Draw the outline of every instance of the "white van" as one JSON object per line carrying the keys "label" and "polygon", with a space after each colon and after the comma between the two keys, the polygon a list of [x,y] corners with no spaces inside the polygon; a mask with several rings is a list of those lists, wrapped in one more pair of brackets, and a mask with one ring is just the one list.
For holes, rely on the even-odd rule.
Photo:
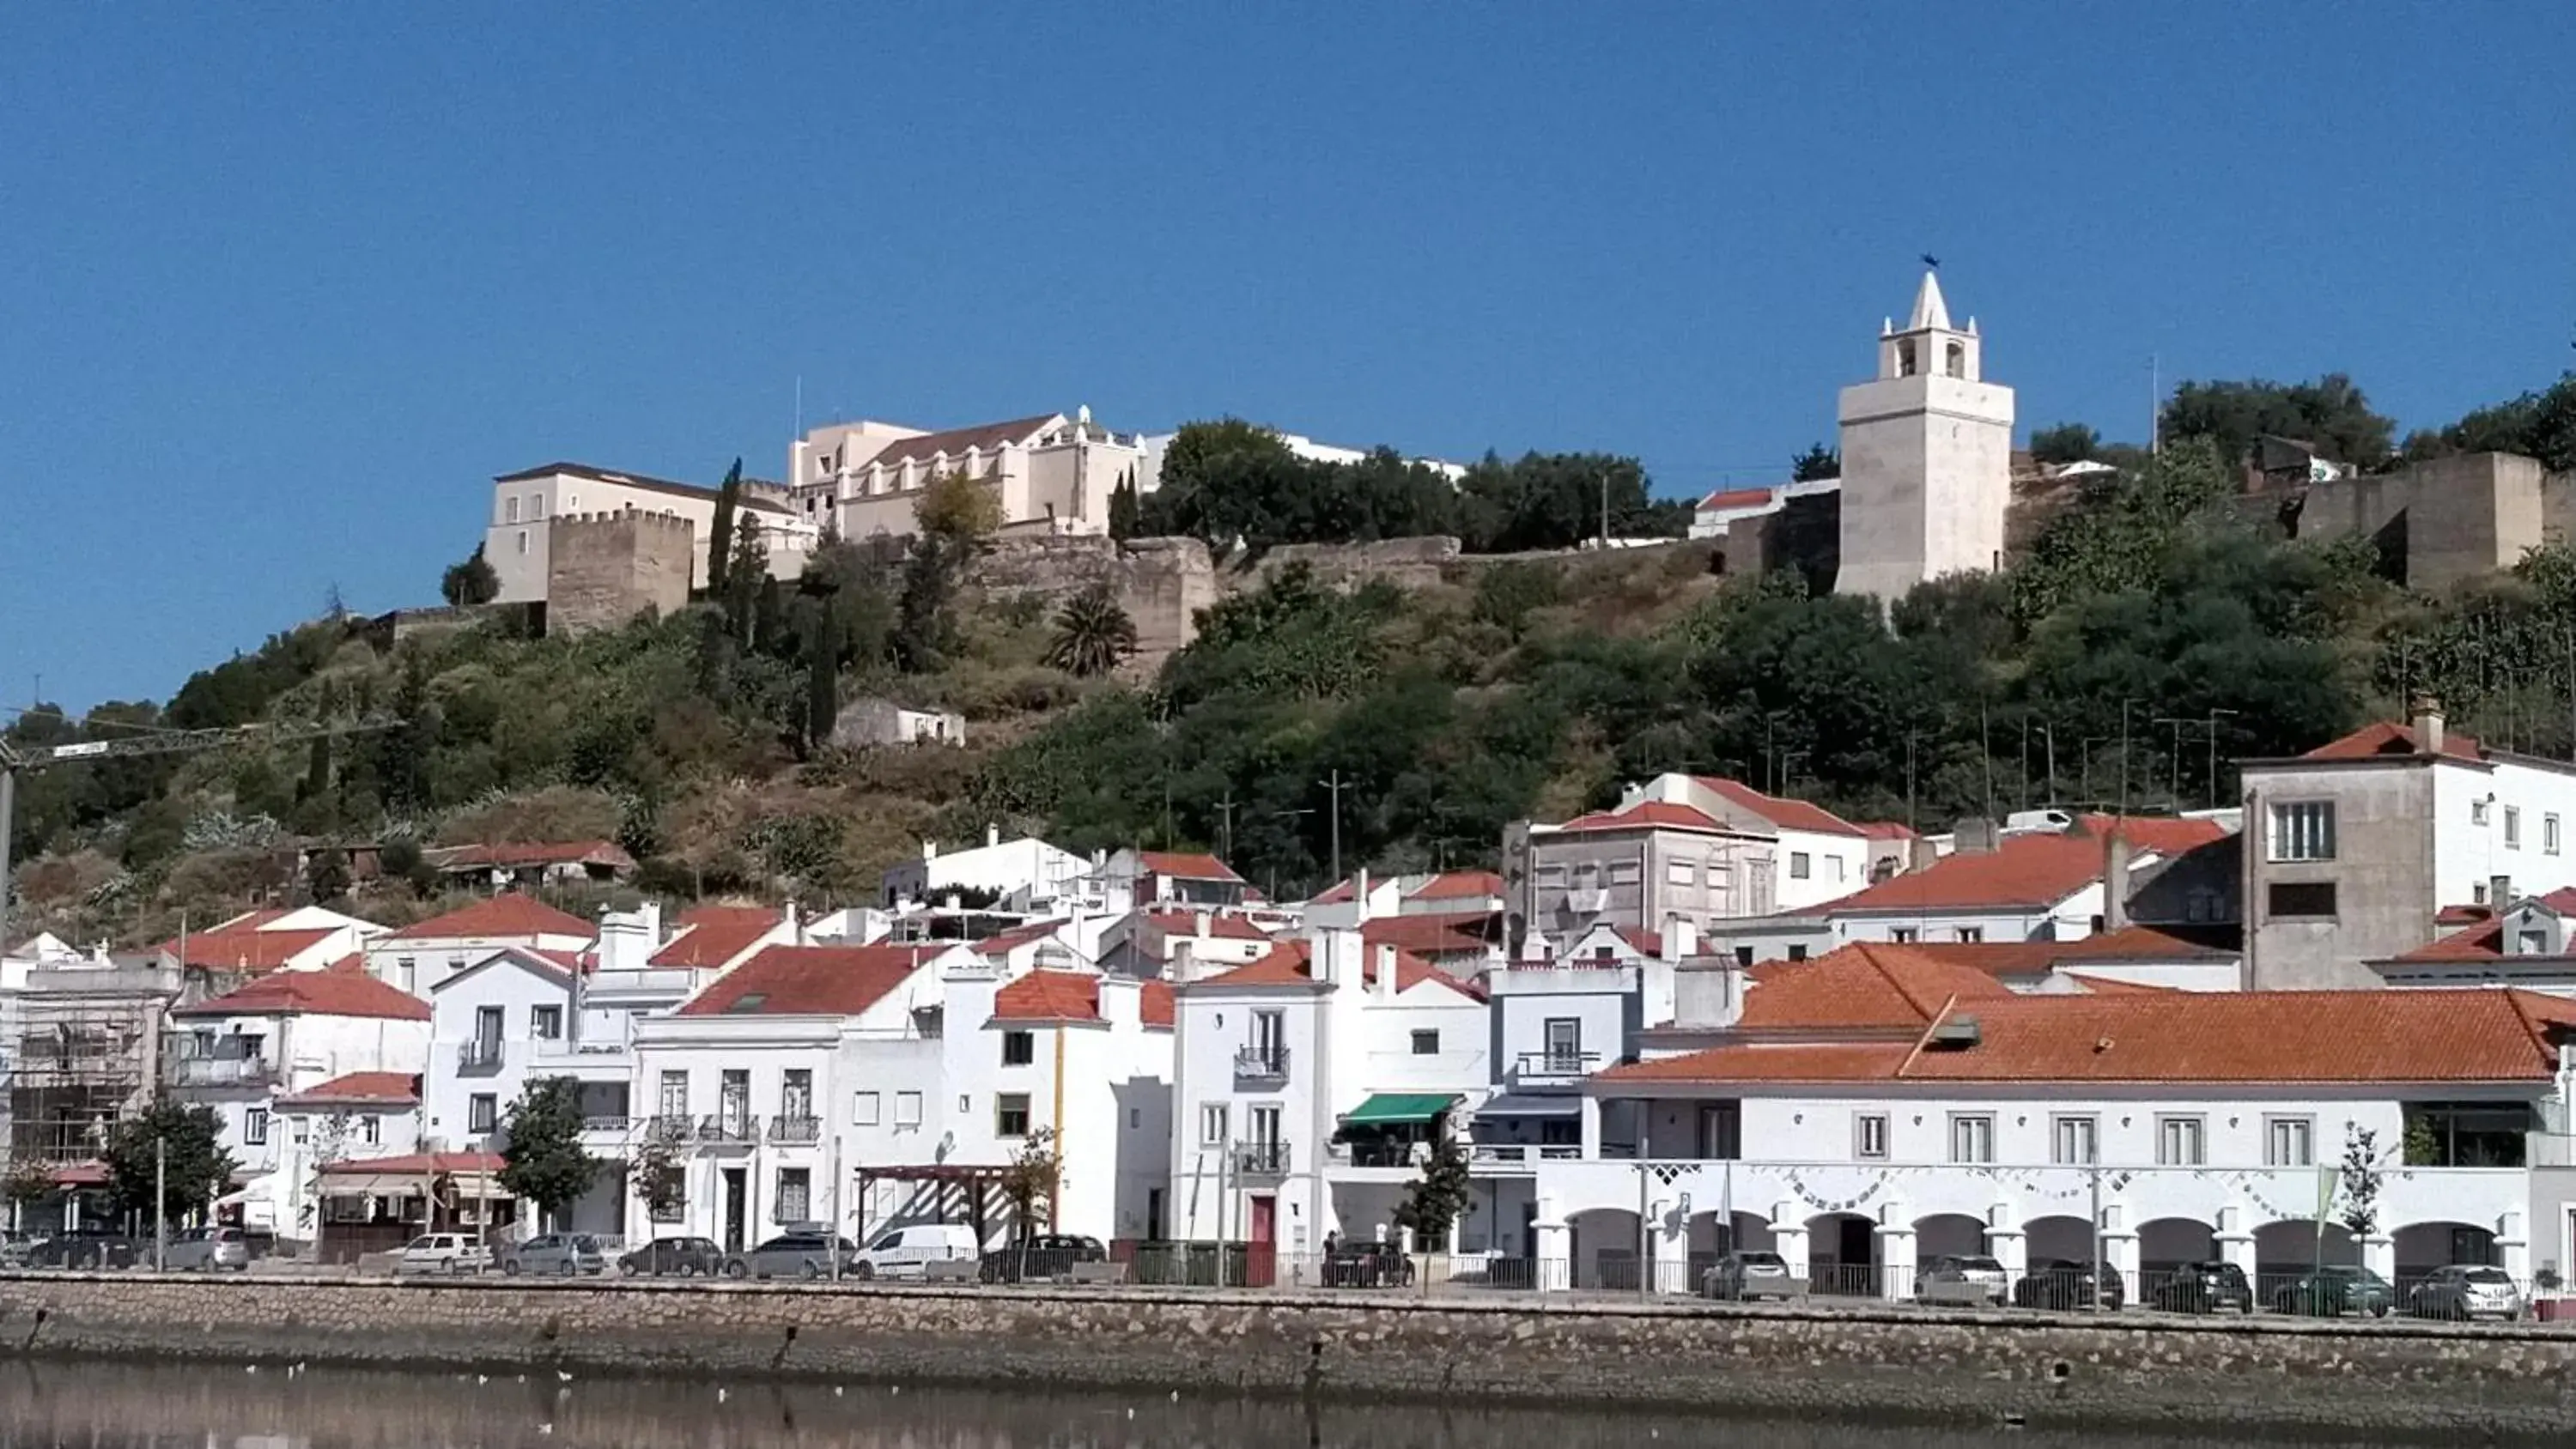
{"label": "white van", "polygon": [[419,1236],[405,1246],[395,1264],[396,1275],[478,1273],[489,1270],[493,1262],[492,1252],[472,1235],[443,1233]]}
{"label": "white van", "polygon": [[928,1263],[955,1260],[976,1261],[980,1249],[973,1228],[963,1224],[916,1224],[884,1231],[857,1254],[848,1271],[854,1279],[923,1277]]}

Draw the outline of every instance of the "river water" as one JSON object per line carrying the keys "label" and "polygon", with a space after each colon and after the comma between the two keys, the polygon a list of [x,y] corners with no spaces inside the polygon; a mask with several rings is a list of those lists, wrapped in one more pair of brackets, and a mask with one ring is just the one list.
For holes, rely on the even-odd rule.
{"label": "river water", "polygon": [[976,1394],[860,1386],[559,1378],[553,1370],[493,1376],[362,1373],[265,1365],[258,1369],[20,1361],[0,1362],[0,1449],[682,1449],[1344,1449],[1966,1449],[2214,1449],[2237,1438],[2161,1438],[2012,1428],[1936,1429],[1679,1416],[1377,1408],[1160,1396]]}

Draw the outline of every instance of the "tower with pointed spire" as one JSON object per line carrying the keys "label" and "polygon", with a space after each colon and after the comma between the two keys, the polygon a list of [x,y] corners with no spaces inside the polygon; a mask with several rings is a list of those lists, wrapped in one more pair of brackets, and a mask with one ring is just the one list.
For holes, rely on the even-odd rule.
{"label": "tower with pointed spire", "polygon": [[2012,389],[1983,380],[1977,321],[1955,328],[1935,273],[1927,269],[1904,328],[1883,322],[1877,377],[1842,389],[1838,406],[1841,465],[1838,593],[1866,595],[1891,602],[1925,580],[1953,573],[1991,571],[2001,566],[2010,484],[2010,458],[2014,408]]}

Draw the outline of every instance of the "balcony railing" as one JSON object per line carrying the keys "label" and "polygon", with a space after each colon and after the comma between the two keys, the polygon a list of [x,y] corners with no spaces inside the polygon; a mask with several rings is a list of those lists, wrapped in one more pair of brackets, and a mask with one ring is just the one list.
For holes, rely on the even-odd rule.
{"label": "balcony railing", "polygon": [[1238,1081],[1284,1082],[1288,1075],[1289,1053],[1285,1046],[1253,1044],[1240,1048],[1236,1054],[1234,1073]]}
{"label": "balcony railing", "polygon": [[1582,1159],[1582,1147],[1578,1144],[1476,1144],[1470,1148],[1470,1162],[1525,1163],[1541,1161],[1570,1161]]}
{"label": "balcony railing", "polygon": [[474,1038],[460,1044],[458,1055],[458,1068],[461,1073],[487,1074],[498,1070],[503,1060],[504,1044],[498,1039]]}
{"label": "balcony railing", "polygon": [[770,1142],[782,1144],[810,1144],[819,1140],[820,1118],[807,1115],[779,1115],[771,1120],[769,1138]]}
{"label": "balcony railing", "polygon": [[586,1134],[624,1137],[635,1127],[635,1119],[622,1115],[586,1115],[583,1121],[583,1130]]}
{"label": "balcony railing", "polygon": [[701,1142],[723,1144],[746,1144],[756,1141],[758,1136],[755,1121],[748,1116],[728,1113],[708,1116],[699,1123],[698,1137]]}
{"label": "balcony railing", "polygon": [[1282,1177],[1289,1173],[1291,1160],[1290,1145],[1284,1142],[1256,1142],[1238,1142],[1232,1149],[1232,1164],[1239,1177]]}
{"label": "balcony railing", "polygon": [[1426,1160],[1431,1149],[1428,1143],[1400,1142],[1335,1142],[1326,1147],[1328,1160],[1336,1164],[1360,1168],[1412,1168]]}
{"label": "balcony railing", "polygon": [[1597,1052],[1545,1050],[1518,1054],[1512,1070],[1513,1085],[1578,1081],[1598,1070],[1602,1064],[1602,1054]]}
{"label": "balcony railing", "polygon": [[673,1115],[657,1115],[646,1120],[645,1134],[652,1139],[665,1142],[683,1142],[694,1136],[693,1119],[685,1114]]}
{"label": "balcony railing", "polygon": [[278,1078],[275,1064],[259,1058],[219,1057],[177,1057],[168,1063],[170,1084],[180,1087],[258,1087],[272,1084]]}

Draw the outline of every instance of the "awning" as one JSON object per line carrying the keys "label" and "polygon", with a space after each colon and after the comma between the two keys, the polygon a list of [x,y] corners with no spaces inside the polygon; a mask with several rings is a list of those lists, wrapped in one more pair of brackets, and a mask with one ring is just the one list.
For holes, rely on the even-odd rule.
{"label": "awning", "polygon": [[1477,1118],[1524,1119],[1571,1119],[1581,1116],[1581,1099],[1575,1096],[1503,1093],[1491,1098],[1476,1110]]}
{"label": "awning", "polygon": [[1426,1124],[1461,1100],[1456,1094],[1419,1094],[1381,1093],[1372,1095],[1341,1119],[1343,1126],[1385,1126]]}

